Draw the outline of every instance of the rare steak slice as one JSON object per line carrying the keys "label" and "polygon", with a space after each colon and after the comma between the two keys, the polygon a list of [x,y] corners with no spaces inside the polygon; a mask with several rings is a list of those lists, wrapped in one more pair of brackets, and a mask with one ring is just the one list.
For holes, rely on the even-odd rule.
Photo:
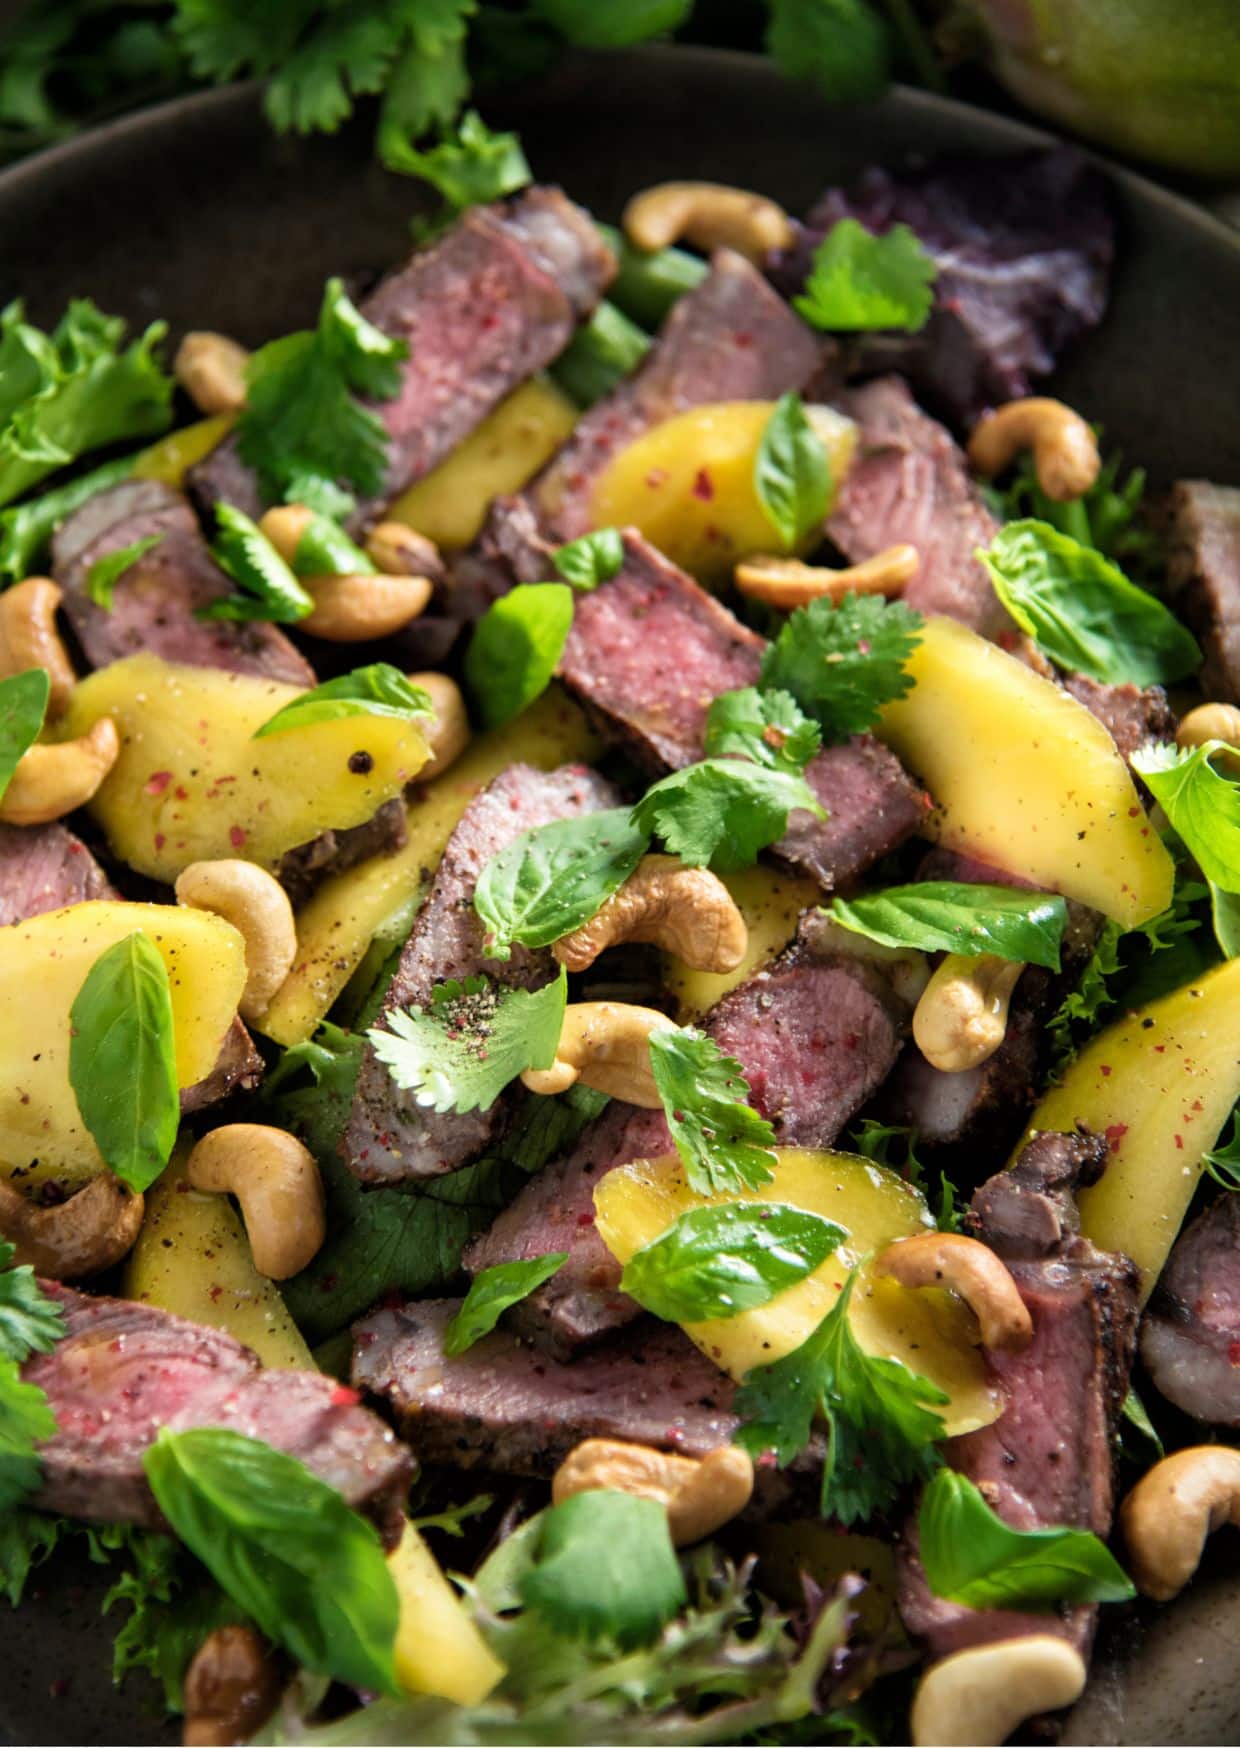
{"label": "rare steak slice", "polygon": [[1197,1420],[1221,1426],[1240,1427],[1240,1199],[1224,1193],[1182,1233],[1160,1278],[1142,1322],[1141,1355],[1161,1395]]}
{"label": "rare steak slice", "polygon": [[413,1472],[410,1454],[378,1417],[363,1408],[328,1375],[261,1368],[256,1355],[223,1331],[198,1325],[154,1307],[117,1298],[89,1296],[54,1282],[40,1281],[41,1289],[63,1307],[67,1332],[50,1353],[33,1356],[22,1369],[25,1380],[44,1390],[57,1420],[57,1432],[39,1447],[43,1481],[29,1502],[38,1509],[101,1522],[128,1522],[165,1529],[142,1468],[144,1453],[160,1431],[219,1426],[255,1438],[297,1457],[389,1534],[399,1533],[400,1512]]}
{"label": "rare steak slice", "polygon": [[[515,945],[508,961],[486,959],[483,927],[473,908],[474,887],[485,863],[524,831],[550,822],[612,807],[619,801],[612,787],[584,766],[565,766],[549,773],[518,763],[507,768],[466,809],[447,844],[427,898],[403,950],[378,1026],[388,1030],[387,1017],[396,1010],[426,1006],[437,983],[485,973],[506,988],[536,989],[551,980],[557,969],[549,949],[530,950]],[[512,1115],[513,1099],[504,1095],[488,1109],[464,1113],[430,1111],[397,1086],[369,1043],[363,1056],[340,1150],[351,1171],[363,1181],[389,1183],[438,1175],[465,1164],[502,1133]]]}
{"label": "rare steak slice", "polygon": [[1201,683],[1209,699],[1240,704],[1240,487],[1215,485],[1205,480],[1177,481],[1165,506],[1165,525],[1168,538],[1168,581],[1174,607],[1185,617],[1201,643],[1205,657]]}
{"label": "rare steak slice", "polygon": [[1080,674],[1070,674],[1063,677],[1064,689],[1084,705],[1108,730],[1125,760],[1149,741],[1168,741],[1174,739],[1178,721],[1162,688],[1156,685],[1143,689],[1131,683],[1107,685]]}
{"label": "rare steak slice", "polygon": [[107,876],[85,844],[60,823],[21,827],[0,823],[0,926],[15,924],[41,914],[86,901],[118,897]]}

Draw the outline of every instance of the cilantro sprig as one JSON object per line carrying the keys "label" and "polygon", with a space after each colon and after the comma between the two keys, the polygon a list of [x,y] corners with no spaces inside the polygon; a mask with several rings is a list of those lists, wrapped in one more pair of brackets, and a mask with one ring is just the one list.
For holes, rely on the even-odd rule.
{"label": "cilantro sprig", "polygon": [[799,777],[821,746],[821,733],[816,722],[805,714],[790,693],[776,689],[749,687],[723,693],[712,701],[707,716],[704,745],[707,758],[739,757],[773,770]]}
{"label": "cilantro sprig", "polygon": [[42,1468],[36,1449],[38,1443],[54,1436],[58,1422],[43,1389],[22,1379],[20,1368],[33,1353],[48,1353],[64,1333],[63,1313],[57,1303],[42,1293],[30,1266],[11,1267],[16,1248],[0,1241],[0,1519],[38,1486]]}
{"label": "cilantro sprig", "polygon": [[64,1333],[64,1316],[59,1304],[45,1295],[40,1288],[31,1265],[11,1266],[17,1249],[11,1244],[0,1240],[0,1356],[21,1363],[33,1352],[48,1353]]}
{"label": "cilantro sprig", "polygon": [[792,300],[799,313],[815,326],[826,331],[920,330],[928,320],[933,304],[933,283],[938,270],[911,227],[898,223],[881,236],[872,234],[853,218],[842,218],[832,227],[815,251],[803,293]]}
{"label": "cilantro sprig", "polygon": [[652,1033],[649,1042],[652,1071],[672,1137],[691,1188],[703,1195],[759,1188],[773,1177],[775,1135],[769,1122],[748,1104],[749,1088],[739,1064],[725,1054],[713,1040],[692,1028],[669,1028]]}
{"label": "cilantro sprig", "polygon": [[1184,751],[1169,745],[1151,744],[1135,752],[1131,761],[1163,808],[1174,829],[1206,877],[1224,893],[1240,893],[1240,782],[1231,767],[1232,750],[1223,742],[1211,741]]}
{"label": "cilantro sprig", "polygon": [[752,865],[760,851],[784,836],[790,812],[804,810],[821,819],[826,812],[802,776],[733,758],[707,759],[674,772],[653,785],[632,810],[632,823],[649,836],[658,838],[687,865],[732,871]]}
{"label": "cilantro sprig", "polygon": [[878,597],[849,595],[838,605],[822,598],[792,612],[764,656],[760,677],[762,688],[784,690],[820,725],[825,741],[832,744],[873,728],[886,704],[904,697],[912,686],[905,663],[920,640],[921,616],[901,602],[887,602]]}

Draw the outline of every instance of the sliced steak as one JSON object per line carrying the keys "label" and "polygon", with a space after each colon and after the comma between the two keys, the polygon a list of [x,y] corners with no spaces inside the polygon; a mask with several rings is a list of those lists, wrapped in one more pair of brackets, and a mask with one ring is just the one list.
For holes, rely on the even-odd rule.
{"label": "sliced steak", "polygon": [[1080,702],[1108,729],[1120,753],[1127,759],[1148,741],[1169,741],[1174,739],[1178,721],[1162,688],[1156,685],[1142,690],[1134,684],[1104,685],[1084,675],[1070,674],[1063,677],[1064,689]]}
{"label": "sliced steak", "polygon": [[1200,682],[1209,699],[1240,704],[1240,487],[1215,485],[1205,481],[1180,481],[1174,486],[1165,508],[1165,526],[1168,537],[1168,581],[1174,607],[1184,616],[1201,643],[1205,659]]}
{"label": "sliced steak", "polygon": [[[361,503],[349,523],[356,531],[374,521],[382,506],[444,459],[517,386],[554,359],[569,340],[578,321],[592,311],[615,272],[615,261],[589,217],[555,188],[531,188],[508,203],[470,208],[442,237],[383,280],[361,306],[363,315],[383,332],[409,343],[398,395],[374,404],[390,438],[386,479],[375,499]],[[235,439],[230,438],[189,473],[190,487],[200,506],[226,500],[255,515],[263,508],[257,480],[238,458]]]}
{"label": "sliced steak", "polygon": [[1225,1193],[1187,1228],[1176,1243],[1143,1319],[1140,1353],[1158,1389],[1167,1400],[1196,1419],[1216,1425],[1240,1427],[1240,1197]]}
{"label": "sliced steak", "polygon": [[0,926],[14,924],[47,912],[90,900],[118,897],[106,875],[84,843],[62,825],[56,823],[24,828],[0,823]]}
{"label": "sliced steak", "polygon": [[349,1398],[332,1378],[316,1373],[262,1369],[256,1356],[226,1333],[198,1325],[154,1307],[116,1298],[89,1296],[54,1282],[40,1281],[43,1291],[62,1304],[68,1332],[49,1354],[33,1356],[22,1369],[25,1380],[44,1389],[57,1419],[58,1432],[39,1447],[44,1479],[30,1503],[38,1509],[101,1522],[123,1521],[166,1529],[145,1477],[142,1455],[161,1431],[220,1426],[261,1440],[302,1460],[318,1477],[335,1487],[351,1505],[366,1510],[386,1533],[399,1531],[399,1514],[413,1473],[410,1455],[383,1422]]}
{"label": "sliced steak", "polygon": [[393,854],[407,843],[407,814],[404,801],[398,796],[379,806],[371,819],[356,827],[325,831],[316,838],[287,852],[281,859],[276,875],[296,908],[302,905],[322,880],[341,873],[372,857]]}
{"label": "sliced steak", "polygon": [[[96,496],[64,522],[53,538],[53,570],[64,592],[63,609],[87,662],[96,669],[136,653],[151,653],[168,661],[258,675],[299,686],[313,686],[315,673],[278,627],[265,623],[208,622],[195,617],[198,609],[234,592],[234,584],[213,561],[188,500],[160,482],[133,479]],[[154,534],[160,542],[141,556],[117,581],[110,611],[96,605],[86,592],[90,567],[99,559]]]}
{"label": "sliced steak", "polygon": [[[557,969],[549,950],[514,947],[508,961],[489,960],[484,953],[484,929],[471,904],[480,869],[500,850],[531,827],[617,805],[618,797],[612,787],[583,766],[565,766],[548,773],[526,765],[511,765],[469,805],[449,839],[433,883],[404,949],[377,1026],[384,1028],[393,1010],[426,1006],[437,983],[485,972],[504,987],[534,989],[549,981]],[[430,1112],[397,1086],[371,1046],[367,1044],[340,1150],[351,1171],[363,1181],[388,1183],[439,1175],[466,1163],[503,1132],[512,1114],[513,1099],[503,1096],[488,1109],[463,1114]]]}
{"label": "sliced steak", "polygon": [[195,1113],[218,1103],[235,1093],[252,1091],[259,1085],[266,1066],[244,1023],[239,1017],[235,1017],[226,1033],[214,1068],[205,1079],[181,1090],[180,1105],[182,1116]]}

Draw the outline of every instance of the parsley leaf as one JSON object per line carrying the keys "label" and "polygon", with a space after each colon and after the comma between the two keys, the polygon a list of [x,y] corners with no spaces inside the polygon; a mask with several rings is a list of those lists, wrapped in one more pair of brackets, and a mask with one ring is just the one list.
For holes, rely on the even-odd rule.
{"label": "parsley leaf", "polygon": [[494,1329],[503,1313],[543,1285],[567,1260],[568,1252],[557,1252],[498,1264],[480,1271],[472,1281],[465,1299],[447,1327],[444,1344],[445,1355],[454,1358],[467,1351],[482,1337]]}
{"label": "parsley leaf", "polygon": [[756,1204],[733,1203],[695,1208],[683,1213],[665,1232],[635,1253],[623,1269],[621,1289],[659,1318],[680,1323],[729,1318],[766,1303],[810,1275],[847,1235],[841,1227],[812,1213],[782,1204],[764,1202]]}
{"label": "parsley leaf", "polygon": [[32,1352],[48,1353],[64,1333],[63,1311],[58,1303],[44,1295],[37,1282],[31,1265],[10,1266],[16,1251],[12,1244],[0,1241],[0,1355],[22,1364]]}
{"label": "parsley leaf", "polygon": [[666,1509],[656,1501],[619,1491],[582,1491],[548,1510],[541,1521],[535,1564],[519,1583],[522,1600],[564,1637],[606,1640],[625,1650],[649,1642],[686,1601],[687,1593],[670,1537]]}
{"label": "parsley leaf", "polygon": [[429,1012],[396,1011],[386,1016],[387,1031],[372,1027],[366,1035],[397,1086],[413,1093],[417,1103],[440,1112],[487,1109],[511,1081],[527,1068],[546,1069],[554,1062],[566,1005],[566,975],[562,967],[557,978],[536,992],[502,988],[481,977],[445,982],[434,989]]}
{"label": "parsley leaf", "polygon": [[1240,1191],[1240,1112],[1233,1112],[1232,1131],[1227,1141],[1218,1145],[1204,1156],[1205,1168],[1211,1178],[1223,1188],[1229,1191]]}
{"label": "parsley leaf", "polygon": [[313,612],[314,599],[301,585],[284,559],[249,516],[225,502],[216,506],[217,531],[211,546],[212,556],[242,592],[218,599],[197,610],[197,616],[205,620],[256,621],[295,623]]}
{"label": "parsley leaf", "polygon": [[748,1372],[734,1403],[744,1421],[735,1438],[757,1459],[770,1449],[783,1467],[808,1445],[816,1414],[827,1424],[828,1442],[823,1471],[821,1510],[845,1526],[887,1510],[902,1484],[929,1475],[942,1461],[937,1443],[946,1435],[943,1419],[929,1407],[949,1401],[943,1392],[896,1360],[867,1355],[852,1333],[847,1311],[857,1276],[854,1270],[834,1306],[806,1342],[777,1362]]}
{"label": "parsley leaf", "polygon": [[849,900],[835,898],[823,911],[847,930],[890,947],[910,947],[927,952],[942,951],[970,956],[989,954],[1060,970],[1060,944],[1068,915],[1063,897],[995,885],[932,881],[885,889]]}
{"label": "parsley leaf", "polygon": [[86,579],[86,591],[90,600],[105,610],[112,609],[115,586],[122,576],[146,553],[162,541],[163,534],[153,534],[134,541],[128,545],[105,554],[90,564]]}
{"label": "parsley leaf", "polygon": [[624,565],[624,549],[622,537],[615,527],[605,527],[587,533],[559,547],[552,555],[552,562],[559,576],[576,589],[587,591],[616,576]]}
{"label": "parsley leaf", "polygon": [[44,1392],[38,1385],[23,1382],[16,1359],[3,1355],[0,1359],[0,1514],[6,1512],[39,1486],[42,1470],[35,1448],[38,1442],[51,1438],[57,1430],[57,1421]]}
{"label": "parsley leaf", "polygon": [[804,714],[789,692],[748,687],[721,694],[710,704],[705,731],[705,752],[708,758],[739,757],[773,770],[799,776],[819,749],[822,739],[817,724]]}
{"label": "parsley leaf", "polygon": [[921,616],[902,603],[850,594],[838,605],[821,598],[790,614],[764,656],[760,677],[761,687],[786,690],[820,725],[827,742],[841,741],[874,727],[885,704],[904,697],[912,687],[904,666],[920,639]]}
{"label": "parsley leaf", "polygon": [[520,713],[546,689],[557,667],[572,624],[573,600],[571,587],[563,583],[519,584],[490,605],[476,627],[466,653],[464,668],[466,681],[484,727],[498,727]]}
{"label": "parsley leaf", "polygon": [[714,1041],[693,1028],[670,1028],[652,1033],[649,1042],[652,1071],[671,1133],[691,1188],[702,1195],[758,1188],[772,1178],[774,1133],[769,1122],[748,1104],[749,1088],[737,1061],[725,1055]]}
{"label": "parsley leaf", "polygon": [[47,670],[40,666],[0,680],[0,798],[4,795],[23,756],[36,741],[43,726],[50,692],[50,678]]}
{"label": "parsley leaf", "polygon": [[1131,761],[1165,811],[1166,816],[1207,879],[1227,893],[1240,893],[1240,780],[1216,768],[1211,759],[1231,752],[1224,742],[1212,741],[1183,752],[1171,745],[1148,745],[1135,752]]}
{"label": "parsley leaf", "polygon": [[588,921],[633,872],[648,846],[648,838],[630,823],[628,809],[615,809],[550,823],[525,831],[484,865],[475,890],[474,907],[488,930],[486,949],[488,957],[508,959],[513,941],[529,947],[545,947]]}
{"label": "parsley leaf", "polygon": [[423,688],[413,685],[400,670],[386,663],[375,663],[315,686],[289,702],[257,729],[251,738],[256,739],[301,728],[320,722],[367,714],[413,720],[433,714],[433,703]]}
{"label": "parsley leaf", "polygon": [[768,520],[785,547],[791,549],[804,539],[825,517],[830,494],[830,469],[825,446],[805,413],[800,395],[793,391],[781,395],[765,425],[754,461],[753,482],[755,494]]}
{"label": "parsley leaf", "polygon": [[785,835],[789,813],[800,808],[824,819],[825,811],[801,776],[736,759],[708,759],[674,772],[651,787],[631,811],[633,826],[650,837],[657,837],[688,866],[709,866],[718,871],[732,871],[752,865],[759,852]]}
{"label": "parsley leaf", "polygon": [[793,299],[795,309],[813,325],[827,331],[920,330],[928,319],[935,299],[932,288],[937,269],[912,228],[899,222],[881,236],[872,234],[853,218],[839,219],[816,248],[803,293]]}
{"label": "parsley leaf", "polygon": [[874,8],[861,0],[771,0],[766,48],[783,72],[792,78],[810,80],[832,102],[855,102],[875,98],[881,92],[888,78],[888,42],[885,24]]}
{"label": "parsley leaf", "polygon": [[1113,1602],[1131,1599],[1136,1590],[1105,1545],[1093,1532],[1057,1527],[1019,1531],[1011,1528],[994,1512],[972,1480],[949,1468],[941,1468],[928,1484],[921,1503],[918,1524],[920,1558],[929,1587],[936,1596],[973,1608],[1047,1611],[1059,1603]]}

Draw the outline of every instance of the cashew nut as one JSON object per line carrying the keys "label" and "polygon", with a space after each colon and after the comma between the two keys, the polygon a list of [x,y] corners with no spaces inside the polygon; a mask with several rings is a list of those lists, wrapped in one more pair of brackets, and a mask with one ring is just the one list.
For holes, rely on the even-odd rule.
{"label": "cashew nut", "polygon": [[193,1190],[234,1194],[240,1204],[256,1269],[269,1278],[282,1281],[303,1269],[320,1249],[325,1237],[324,1195],[318,1165],[304,1145],[286,1130],[255,1124],[230,1124],[214,1130],[196,1143],[187,1161],[186,1178]]}
{"label": "cashew nut", "polygon": [[1095,484],[1101,463],[1095,434],[1086,420],[1062,402],[1048,397],[1030,397],[1010,402],[984,417],[974,428],[968,443],[968,457],[976,471],[989,478],[1003,471],[1022,449],[1031,449],[1039,488],[1055,502],[1079,498]]}
{"label": "cashew nut", "polygon": [[281,1689],[280,1672],[262,1636],[252,1626],[232,1625],[215,1630],[205,1639],[191,1661],[185,1675],[183,1690],[185,1714],[182,1739],[187,1748],[227,1748],[230,1744],[247,1743],[268,1719],[278,1702]]}
{"label": "cashew nut", "polygon": [[106,716],[100,718],[85,735],[72,741],[32,745],[21,758],[0,803],[0,822],[24,826],[45,824],[63,817],[89,801],[97,792],[119,755],[119,735],[113,720]]}
{"label": "cashew nut", "polygon": [[778,609],[791,610],[823,597],[837,602],[850,593],[898,597],[916,574],[921,560],[917,547],[908,544],[896,544],[884,549],[861,563],[840,569],[810,565],[794,558],[758,554],[735,566],[734,578],[738,592]]}
{"label": "cashew nut", "polygon": [[225,335],[209,331],[191,331],[186,334],[179,345],[173,364],[174,376],[204,415],[232,414],[240,411],[246,405],[247,393],[245,374],[250,355],[246,349]]}
{"label": "cashew nut", "polygon": [[998,1748],[1026,1718],[1068,1706],[1078,1700],[1085,1686],[1086,1668],[1082,1654],[1062,1637],[1044,1632],[970,1646],[931,1665],[919,1681],[909,1714],[913,1748],[956,1748],[962,1744]]}
{"label": "cashew nut", "polygon": [[1176,745],[1183,749],[1194,748],[1215,740],[1240,753],[1240,707],[1216,702],[1212,702],[1197,707],[1186,714],[1180,722],[1176,734]]}
{"label": "cashew nut", "polygon": [[666,1507],[672,1540],[678,1546],[687,1546],[713,1533],[744,1510],[753,1492],[754,1472],[751,1457],[737,1445],[722,1445],[699,1460],[665,1452],[645,1445],[603,1438],[590,1438],[577,1445],[556,1471],[552,1484],[552,1501],[557,1504],[576,1494],[594,1490],[614,1490],[653,1500]]}
{"label": "cashew nut", "polygon": [[702,181],[669,181],[641,191],[628,202],[621,221],[629,241],[642,250],[655,251],[683,239],[706,253],[726,246],[756,262],[761,262],[770,251],[790,248],[796,237],[790,218],[776,202],[753,192],[721,184]]}
{"label": "cashew nut", "polygon": [[1227,1523],[1240,1528],[1240,1449],[1206,1445],[1181,1450],[1155,1464],[1125,1498],[1119,1514],[1134,1581],[1143,1593],[1163,1602],[1178,1594],[1197,1569],[1207,1536]]}
{"label": "cashew nut", "polygon": [[176,879],[175,892],[179,904],[218,914],[241,933],[245,944],[247,979],[239,1008],[244,1019],[257,1020],[264,1013],[291,970],[296,955],[297,941],[293,910],[285,890],[270,873],[250,862],[232,858],[196,862],[187,866]]}
{"label": "cashew nut", "polygon": [[914,1039],[923,1056],[934,1067],[951,1073],[973,1068],[987,1061],[1004,1041],[1010,996],[1025,965],[993,955],[969,956],[948,953],[936,969],[915,1007],[912,1024]]}
{"label": "cashew nut", "polygon": [[62,591],[54,581],[45,577],[29,577],[0,596],[0,677],[9,677],[40,666],[48,672],[50,683],[48,718],[54,721],[65,712],[77,681],[77,676],[57,627],[56,612],[62,599]]}
{"label": "cashew nut", "polygon": [[732,971],[742,962],[749,942],[745,920],[723,881],[705,869],[685,867],[677,857],[648,854],[619,889],[609,897],[592,919],[553,944],[553,955],[573,973],[587,968],[607,947],[624,942],[643,942],[661,947],[692,969],[717,973]]}
{"label": "cashew nut", "polygon": [[327,641],[348,643],[381,638],[399,630],[423,612],[430,599],[433,585],[427,577],[395,576],[370,574],[320,576],[301,579],[316,603],[312,612],[299,622],[299,629]]}
{"label": "cashew nut", "polygon": [[943,1287],[962,1297],[977,1318],[983,1347],[993,1350],[1019,1350],[1027,1347],[1033,1336],[1032,1318],[1006,1265],[986,1244],[965,1235],[928,1231],[890,1243],[876,1258],[874,1272],[891,1278],[908,1288]]}
{"label": "cashew nut", "polygon": [[305,505],[298,503],[288,503],[270,508],[263,513],[258,524],[260,531],[289,566],[293,565],[299,544],[307,529],[315,518],[315,512]]}
{"label": "cashew nut", "polygon": [[409,674],[410,683],[425,690],[431,697],[434,713],[431,723],[424,728],[430,755],[418,773],[418,782],[424,782],[438,776],[460,757],[470,742],[471,730],[462,692],[456,682],[447,675],[436,670]]}
{"label": "cashew nut", "polygon": [[425,576],[436,582],[444,575],[444,565],[437,546],[434,542],[407,525],[396,521],[385,521],[376,525],[366,539],[365,548],[368,556],[380,572],[391,575]]}
{"label": "cashew nut", "polygon": [[31,1265],[39,1274],[58,1280],[72,1280],[103,1271],[121,1260],[134,1244],[143,1220],[144,1198],[105,1171],[61,1204],[45,1207],[37,1205],[10,1184],[0,1179],[0,1235],[16,1247],[15,1263]]}
{"label": "cashew nut", "polygon": [[520,1078],[531,1092],[549,1095],[561,1093],[576,1081],[628,1103],[651,1109],[661,1108],[661,1099],[655,1084],[649,1056],[649,1038],[655,1031],[672,1028],[673,1024],[662,1012],[640,1006],[607,1001],[568,1004],[554,1064],[547,1070],[525,1069]]}

